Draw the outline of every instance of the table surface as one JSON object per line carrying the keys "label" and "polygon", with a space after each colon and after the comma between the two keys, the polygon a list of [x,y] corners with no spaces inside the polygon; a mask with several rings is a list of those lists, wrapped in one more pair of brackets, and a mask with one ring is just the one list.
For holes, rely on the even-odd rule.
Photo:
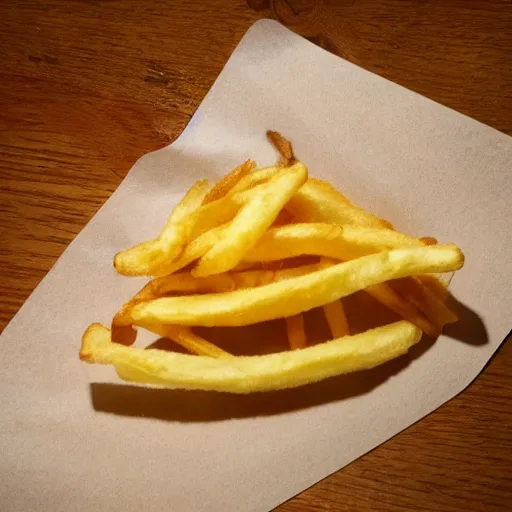
{"label": "table surface", "polygon": [[[5,326],[74,237],[112,193],[138,157],[172,142],[182,131],[246,30],[259,18],[275,18],[327,50],[506,133],[512,134],[512,3],[508,0],[323,0],[206,0],[202,2],[145,0],[43,0],[36,2],[5,0],[0,3],[0,54],[3,65],[0,71],[0,328]],[[504,343],[489,365],[466,391],[396,437],[279,507],[278,512],[309,511],[503,511],[512,499],[512,343]]]}

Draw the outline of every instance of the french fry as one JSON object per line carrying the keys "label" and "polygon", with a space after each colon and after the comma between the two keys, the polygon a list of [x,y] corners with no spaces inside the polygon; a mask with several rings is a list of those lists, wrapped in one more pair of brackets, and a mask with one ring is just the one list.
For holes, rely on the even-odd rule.
{"label": "french fry", "polygon": [[207,181],[202,179],[194,184],[179,204],[174,209],[157,239],[141,243],[131,248],[117,253],[114,259],[114,266],[119,273],[130,276],[139,275],[152,275],[162,263],[173,260],[181,252],[189,237],[196,219],[192,214],[200,205],[206,193]]}
{"label": "french fry", "polygon": [[383,228],[379,229],[347,225],[341,226],[323,223],[300,223],[287,225],[269,229],[261,238],[257,245],[243,256],[245,261],[271,261],[289,258],[307,254],[312,255],[324,256],[341,260],[348,260],[386,250],[409,247],[423,247],[424,245],[420,240],[402,234],[396,231]]}
{"label": "french fry", "polygon": [[347,319],[341,300],[336,300],[336,301],[323,305],[323,310],[333,338],[340,338],[349,335],[349,327]]}
{"label": "french fry", "polygon": [[426,245],[436,245],[438,242],[436,238],[430,237],[421,237],[420,240]]}
{"label": "french fry", "polygon": [[392,225],[368,212],[358,207],[353,204],[331,185],[320,180],[313,179],[309,179],[291,199],[287,204],[286,207],[299,222],[319,222],[336,224],[340,225],[349,224],[371,228],[385,228],[392,229]]}
{"label": "french fry", "polygon": [[286,167],[292,165],[297,161],[294,154],[292,144],[277,131],[267,130],[267,137],[272,144],[276,149],[280,155],[280,159],[278,165]]}
{"label": "french fry", "polygon": [[232,355],[192,332],[190,328],[182,326],[161,325],[153,324],[147,324],[143,327],[159,336],[171,339],[194,354],[216,358],[234,357]]}
{"label": "french fry", "polygon": [[249,159],[242,164],[238,166],[225,176],[217,183],[214,186],[206,195],[203,201],[203,205],[225,197],[243,178],[249,175],[256,165],[255,162]]}
{"label": "french fry", "polygon": [[200,259],[198,264],[193,270],[193,274],[197,276],[206,276],[227,271],[233,268],[242,260],[245,253],[253,247],[277,217],[282,208],[307,179],[307,169],[303,164],[297,163],[274,176],[268,183],[266,187],[248,201],[230,224],[221,240]]}
{"label": "french fry", "polygon": [[132,322],[136,325],[140,322],[186,325],[215,326],[228,326],[245,325],[294,315],[331,302],[365,288],[389,280],[418,274],[453,271],[463,267],[463,255],[455,245],[439,245],[419,248],[401,249],[378,253],[335,265],[309,274],[256,288],[216,294],[210,297],[198,295],[179,297],[166,297],[138,304],[131,311]]}
{"label": "french fry", "polygon": [[426,334],[434,340],[440,335],[440,329],[428,319],[413,305],[396,293],[392,287],[387,283],[382,283],[365,288],[364,290],[378,301],[396,313],[404,319],[409,321],[418,327]]}
{"label": "french fry", "polygon": [[302,314],[298,314],[290,317],[285,318],[287,334],[289,345],[291,350],[301,349],[306,346],[306,335],[304,325],[304,319]]}
{"label": "french fry", "polygon": [[223,357],[215,358],[174,353],[155,349],[142,349],[120,345],[111,342],[109,329],[99,324],[92,324],[84,334],[79,358],[89,363],[112,364],[122,379],[131,382],[147,383],[172,388],[220,391],[234,393],[247,393],[295,387],[314,382],[336,375],[372,368],[403,354],[421,338],[421,330],[404,320],[353,336],[344,337],[300,350],[276,353],[262,356]]}
{"label": "french fry", "polygon": [[280,168],[276,166],[272,166],[270,167],[261,168],[255,170],[240,180],[232,189],[231,193],[239,193],[258,185],[263,184],[267,182],[279,172]]}
{"label": "french fry", "polygon": [[[188,273],[178,273],[156,278],[145,285],[134,297],[124,304],[120,311],[114,316],[111,328],[113,341],[125,345],[132,345],[135,341],[136,335],[131,316],[131,311],[137,304],[169,295],[179,293],[218,293],[256,287],[307,274],[326,267],[326,264],[311,264],[279,270],[250,270],[239,272],[229,272],[217,275],[197,278]],[[153,324],[145,322],[144,326]]]}
{"label": "french fry", "polygon": [[400,295],[413,304],[421,311],[425,314],[428,319],[435,324],[440,332],[445,325],[456,322],[458,319],[457,315],[449,309],[445,302],[438,297],[429,287],[424,285],[422,281],[417,277],[409,277],[409,278],[396,280],[389,282],[390,286],[396,290]]}

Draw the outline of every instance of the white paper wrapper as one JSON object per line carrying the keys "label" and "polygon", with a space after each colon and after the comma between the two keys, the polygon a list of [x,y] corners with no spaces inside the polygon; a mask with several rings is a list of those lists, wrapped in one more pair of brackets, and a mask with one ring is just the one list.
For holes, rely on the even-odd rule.
{"label": "white paper wrapper", "polygon": [[[250,29],[181,137],[172,146],[140,158],[118,190],[70,246],[2,334],[0,345],[0,469],[0,509],[12,511],[160,511],[266,511],[345,465],[421,418],[461,391],[477,375],[510,330],[511,301],[512,142],[509,137],[327,53],[271,21],[261,21]],[[276,155],[266,140],[265,130],[277,129],[294,141],[296,152],[314,174],[334,182],[349,198],[392,222],[406,233],[435,236],[462,246],[467,262],[450,287],[461,304],[461,321],[434,344],[419,344],[408,356],[372,371],[343,377],[290,391],[245,396],[135,388],[120,384],[110,368],[91,371],[77,357],[82,332],[93,320],[108,323],[119,305],[140,287],[142,280],[118,277],[111,266],[113,253],[157,233],[171,207],[197,177],[216,178],[249,156],[262,165],[273,163]]]}

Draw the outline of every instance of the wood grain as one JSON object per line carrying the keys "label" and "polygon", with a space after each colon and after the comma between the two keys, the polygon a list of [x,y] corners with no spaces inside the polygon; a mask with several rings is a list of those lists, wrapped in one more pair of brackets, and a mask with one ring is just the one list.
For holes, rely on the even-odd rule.
{"label": "wood grain", "polygon": [[[37,2],[6,0],[0,3],[0,54],[3,64],[0,74],[0,236],[0,326],[4,327],[76,234],[117,187],[137,157],[168,144],[181,132],[246,30],[257,18],[274,17],[325,49],[500,130],[512,135],[512,6],[509,0],[315,0],[206,0],[202,2],[138,0],[44,0]],[[306,511],[504,511],[512,501],[512,381],[509,370],[512,360],[512,344],[505,343],[481,376],[461,395],[400,435],[278,508],[279,512]]]}

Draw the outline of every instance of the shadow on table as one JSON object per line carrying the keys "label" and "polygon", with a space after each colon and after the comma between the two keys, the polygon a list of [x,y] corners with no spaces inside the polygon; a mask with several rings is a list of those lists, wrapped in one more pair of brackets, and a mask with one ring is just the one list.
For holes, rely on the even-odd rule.
{"label": "shadow on table", "polygon": [[[200,422],[219,421],[227,419],[274,415],[312,407],[327,403],[349,399],[366,394],[406,368],[412,361],[420,357],[434,345],[435,341],[423,337],[419,343],[410,349],[408,353],[396,359],[372,369],[331,378],[321,382],[288,390],[240,395],[224,393],[147,388],[131,385],[122,385],[102,383],[93,383],[90,388],[93,407],[97,411],[126,416],[147,417],[168,421],[187,422]],[[476,313],[455,300],[452,308],[458,313],[460,321],[447,329],[445,334],[451,338],[473,345],[482,345],[488,342],[487,332],[483,323]]]}

